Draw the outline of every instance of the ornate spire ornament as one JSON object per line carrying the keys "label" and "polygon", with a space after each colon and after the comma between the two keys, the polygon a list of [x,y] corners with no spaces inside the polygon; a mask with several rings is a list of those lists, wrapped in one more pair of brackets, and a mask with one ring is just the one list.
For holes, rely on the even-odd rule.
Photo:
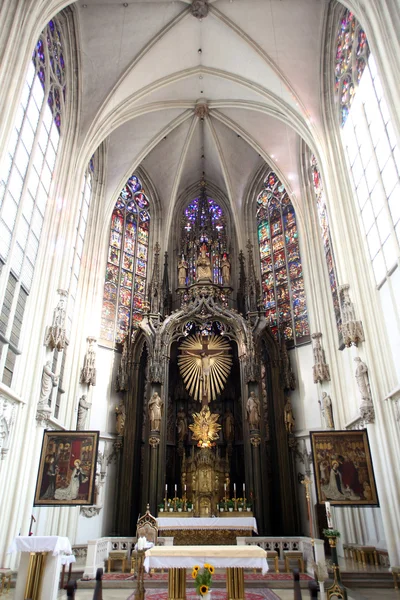
{"label": "ornate spire ornament", "polygon": [[66,290],[58,289],[59,299],[53,314],[53,318],[52,325],[46,328],[44,344],[51,350],[57,349],[60,353],[64,349],[67,343],[65,323],[66,317],[66,308],[68,293]]}
{"label": "ornate spire ornament", "polygon": [[245,315],[245,299],[246,289],[247,281],[246,283],[245,264],[245,260],[244,255],[242,249],[239,254],[239,282],[237,294],[237,304],[238,310],[241,314]]}
{"label": "ornate spire ornament", "polygon": [[349,291],[349,284],[346,284],[339,287],[340,309],[342,322],[341,326],[341,330],[343,337],[343,342],[346,347],[350,347],[352,344],[356,346],[365,339],[363,329],[362,322],[356,319],[354,306],[350,298]]}
{"label": "ornate spire ornament", "polygon": [[95,386],[96,384],[96,338],[92,337],[87,337],[87,350],[84,361],[84,365],[81,371],[80,379],[80,383],[85,383],[89,385]]}
{"label": "ornate spire ornament", "polygon": [[165,252],[164,259],[164,267],[162,285],[162,308],[161,306],[163,316],[167,316],[171,313],[172,305],[172,296],[169,283],[168,260],[168,254],[169,253]]}
{"label": "ornate spire ornament", "polygon": [[256,276],[253,257],[253,246],[249,239],[247,244],[248,256],[248,276],[246,288],[246,304],[247,312],[257,312],[260,299],[260,289],[259,282]]}
{"label": "ornate spire ornament", "polygon": [[148,300],[149,298],[150,313],[155,314],[160,313],[161,309],[161,289],[160,272],[159,257],[161,248],[158,242],[154,245],[154,258],[153,271],[149,289]]}
{"label": "ornate spire ornament", "polygon": [[218,431],[221,429],[221,425],[217,422],[220,414],[212,414],[207,406],[204,405],[199,413],[194,413],[193,416],[194,423],[189,425],[189,427],[193,433],[192,438],[198,441],[197,447],[205,448],[215,446],[215,440],[219,439]]}
{"label": "ornate spire ornament", "polygon": [[216,398],[223,390],[231,369],[232,363],[232,357],[229,353],[231,348],[228,341],[220,336],[213,334],[209,337],[197,334],[186,339],[180,346],[181,354],[178,358],[178,364],[185,386],[188,391],[190,396],[206,405]]}

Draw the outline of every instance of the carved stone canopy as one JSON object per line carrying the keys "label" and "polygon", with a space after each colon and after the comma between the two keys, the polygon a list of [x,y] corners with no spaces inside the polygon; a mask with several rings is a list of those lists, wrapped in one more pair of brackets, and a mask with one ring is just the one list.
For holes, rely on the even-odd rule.
{"label": "carved stone canopy", "polygon": [[200,118],[205,118],[209,113],[209,109],[207,104],[205,103],[200,103],[196,105],[195,110],[195,115]]}

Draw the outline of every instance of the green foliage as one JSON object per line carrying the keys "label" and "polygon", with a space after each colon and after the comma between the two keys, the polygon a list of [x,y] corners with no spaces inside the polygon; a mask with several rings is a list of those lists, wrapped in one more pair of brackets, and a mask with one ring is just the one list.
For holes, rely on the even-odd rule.
{"label": "green foliage", "polygon": [[323,535],[326,537],[340,537],[340,531],[333,529],[324,529],[323,531]]}
{"label": "green foliage", "polygon": [[194,566],[192,573],[192,578],[195,579],[195,583],[196,591],[198,595],[202,596],[207,593],[210,589],[212,581],[212,575],[214,572],[214,567],[206,562],[201,570],[198,566]]}

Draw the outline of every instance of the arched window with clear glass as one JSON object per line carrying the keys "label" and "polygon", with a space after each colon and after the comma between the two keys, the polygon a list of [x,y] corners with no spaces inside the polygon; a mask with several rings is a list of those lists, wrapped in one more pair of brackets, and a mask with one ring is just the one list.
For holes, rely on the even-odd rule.
{"label": "arched window with clear glass", "polygon": [[263,187],[257,198],[257,207],[256,211],[258,238],[260,253],[262,292],[263,305],[268,323],[274,335],[277,339],[282,332],[289,345],[295,345],[309,341],[310,334],[302,268],[298,238],[298,233],[295,212],[285,188],[278,178],[275,172],[271,170],[264,179]]}
{"label": "arched window with clear glass", "polygon": [[[48,24],[41,34],[33,52],[32,60],[29,66],[7,150],[0,166],[0,270],[7,264],[9,269],[4,297],[0,315],[0,353],[7,352],[2,378],[3,383],[11,385],[16,357],[21,351],[19,347],[24,310],[32,284],[41,235],[60,139],[64,129],[65,102],[67,94],[64,34],[61,19],[55,17]],[[12,301],[17,295],[17,302]]]}
{"label": "arched window with clear glass", "polygon": [[105,280],[101,327],[101,339],[110,343],[122,343],[133,324],[142,321],[146,306],[146,290],[148,259],[150,216],[150,203],[138,176],[132,175],[121,192],[115,206],[111,220],[111,228]]}
{"label": "arched window with clear glass", "polygon": [[346,9],[340,23],[337,38],[335,73],[335,89],[339,100],[341,133],[354,191],[358,202],[358,211],[366,239],[369,255],[377,285],[382,284],[395,266],[400,252],[400,152],[374,58],[370,51],[366,35],[352,13]]}

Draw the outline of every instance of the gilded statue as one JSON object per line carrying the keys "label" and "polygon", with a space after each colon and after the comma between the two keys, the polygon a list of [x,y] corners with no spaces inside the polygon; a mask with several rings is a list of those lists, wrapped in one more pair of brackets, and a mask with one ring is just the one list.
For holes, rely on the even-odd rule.
{"label": "gilded statue", "polygon": [[192,438],[198,441],[198,447],[209,447],[216,444],[213,443],[219,438],[218,431],[222,428],[218,422],[219,414],[211,414],[209,408],[204,404],[200,412],[193,414],[194,423],[189,426],[193,433]]}
{"label": "gilded statue", "polygon": [[212,281],[212,277],[211,262],[209,256],[207,256],[207,246],[204,242],[200,248],[200,253],[197,260],[197,281],[207,279]]}
{"label": "gilded statue", "polygon": [[295,422],[295,420],[293,414],[292,405],[289,397],[287,397],[287,400],[284,409],[284,419],[286,431],[290,434],[294,432]]}

